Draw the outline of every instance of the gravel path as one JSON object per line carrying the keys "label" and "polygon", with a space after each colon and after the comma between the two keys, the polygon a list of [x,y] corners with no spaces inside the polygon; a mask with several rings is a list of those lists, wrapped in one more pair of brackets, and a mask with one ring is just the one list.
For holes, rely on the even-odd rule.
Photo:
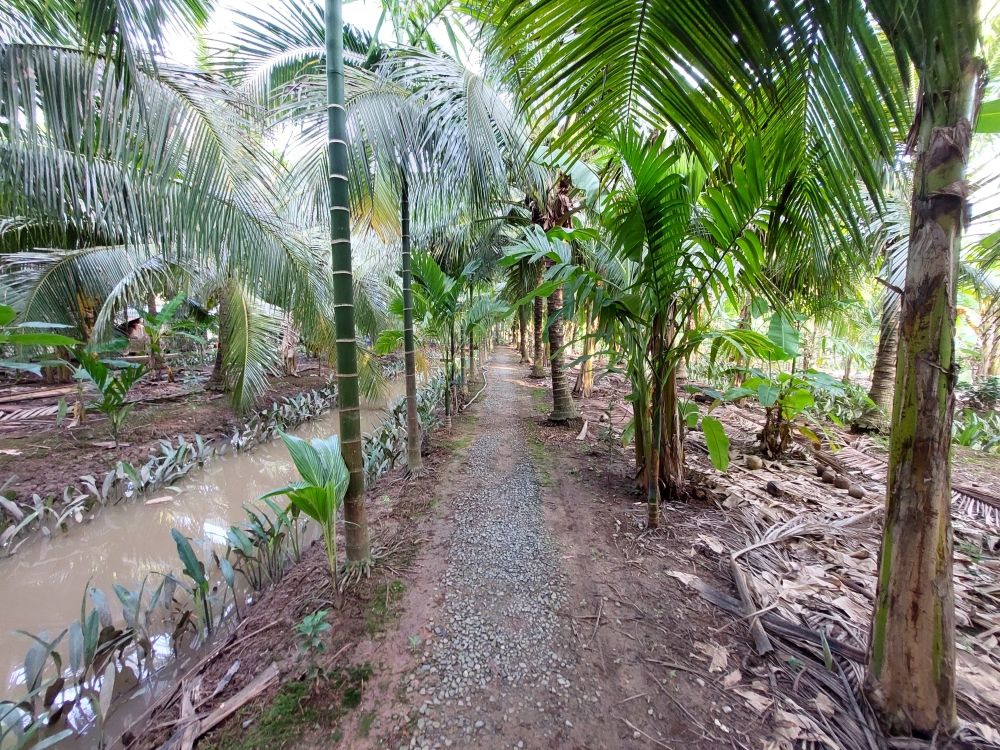
{"label": "gravel path", "polygon": [[[415,734],[400,747],[423,748],[462,747],[474,744],[486,747],[536,747],[544,744],[543,738],[573,725],[559,716],[569,699],[575,666],[571,649],[564,648],[572,635],[557,611],[566,604],[565,583],[559,569],[559,555],[546,529],[538,476],[529,449],[521,412],[531,406],[530,397],[514,383],[515,369],[512,358],[501,355],[489,370],[490,385],[475,408],[480,420],[477,438],[468,452],[468,472],[459,493],[450,502],[454,522],[446,573],[438,586],[445,596],[434,620],[426,626],[435,636],[425,641],[422,664],[409,678],[407,693],[417,717]],[[579,705],[579,691],[574,690],[575,704]]]}

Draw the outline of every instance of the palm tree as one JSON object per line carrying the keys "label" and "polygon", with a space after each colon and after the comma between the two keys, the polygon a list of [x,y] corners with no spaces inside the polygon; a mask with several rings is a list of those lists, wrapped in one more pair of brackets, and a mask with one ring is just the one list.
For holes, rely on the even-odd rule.
{"label": "palm tree", "polygon": [[[245,96],[221,78],[159,61],[164,26],[175,21],[189,29],[207,14],[198,2],[170,2],[132,8],[88,2],[73,6],[56,4],[42,17],[34,17],[31,3],[5,10],[21,20],[5,28],[0,47],[0,119],[10,125],[0,130],[0,245],[5,251],[22,314],[42,315],[74,326],[88,340],[98,325],[98,342],[110,335],[110,323],[124,307],[177,281],[175,275],[219,280],[209,297],[223,302],[223,348],[238,340],[245,344],[219,353],[236,408],[246,408],[264,389],[273,354],[256,335],[270,332],[268,305],[289,309],[320,324],[325,305],[314,292],[325,271],[313,265],[311,248],[281,215],[274,185],[281,181],[282,167],[264,145]],[[245,314],[229,317],[224,312],[239,300]]]}
{"label": "palm tree", "polygon": [[[871,692],[893,731],[931,736],[955,727],[954,596],[951,570],[950,479],[948,463],[954,382],[953,361],[957,254],[966,199],[965,161],[978,107],[976,83],[983,67],[975,55],[981,31],[976,0],[942,3],[931,0],[876,0],[871,3],[713,2],[694,0],[650,6],[599,0],[509,0],[492,14],[500,32],[496,48],[523,64],[519,74],[532,100],[547,107],[551,124],[569,122],[565,139],[587,140],[600,117],[613,122],[619,114],[660,127],[668,123],[701,154],[723,154],[732,124],[747,116],[749,107],[765,100],[802,103],[803,144],[824,143],[825,174],[847,227],[856,228],[862,200],[850,183],[856,174],[878,199],[878,164],[892,160],[894,144],[908,110],[897,80],[908,80],[911,63],[918,75],[917,107],[907,143],[914,157],[913,217],[901,314],[885,530],[869,663]],[[867,15],[872,12],[900,65],[886,55]]]}
{"label": "palm tree", "polygon": [[371,553],[365,504],[365,476],[361,425],[357,346],[355,328],[350,234],[351,224],[351,210],[348,183],[348,134],[345,108],[343,25],[341,0],[326,0],[325,27],[327,93],[330,230],[335,318],[341,451],[350,476],[344,500],[345,531],[348,561],[355,563],[369,561]]}
{"label": "palm tree", "polygon": [[915,66],[919,83],[914,120],[907,144],[913,156],[912,218],[905,284],[900,307],[899,348],[891,434],[887,500],[876,602],[871,635],[868,678],[872,693],[892,731],[927,736],[952,733],[956,727],[955,628],[951,514],[950,449],[956,375],[954,335],[959,252],[966,213],[966,162],[981,95],[982,61],[975,56],[981,33],[978,1],[966,0],[943,4],[927,0],[905,3],[892,0],[877,0],[870,6],[899,57]]}

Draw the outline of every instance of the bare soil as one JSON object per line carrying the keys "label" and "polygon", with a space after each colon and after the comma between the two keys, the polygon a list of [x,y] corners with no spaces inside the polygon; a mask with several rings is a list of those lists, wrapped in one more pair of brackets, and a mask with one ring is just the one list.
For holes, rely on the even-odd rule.
{"label": "bare soil", "polygon": [[[33,494],[61,497],[65,487],[80,485],[80,477],[90,475],[99,479],[121,460],[137,464],[160,452],[160,438],[175,439],[179,434],[192,441],[196,434],[207,440],[228,437],[242,421],[233,413],[226,395],[205,390],[211,367],[205,367],[178,374],[176,382],[141,380],[130,394],[136,405],[130,415],[119,449],[114,449],[104,416],[90,409],[86,425],[71,426],[70,415],[58,426],[55,416],[4,423],[0,421],[0,484],[15,476],[4,495],[28,502]],[[271,379],[269,391],[259,400],[261,407],[281,398],[320,388],[325,384],[330,373],[327,367],[320,376],[315,360],[300,366],[298,375]],[[61,388],[40,381],[0,391],[0,398],[14,394],[21,396],[19,401],[0,404],[0,413],[57,406],[59,393],[32,399],[33,392],[47,392]],[[73,392],[66,395],[70,410],[76,398]]]}

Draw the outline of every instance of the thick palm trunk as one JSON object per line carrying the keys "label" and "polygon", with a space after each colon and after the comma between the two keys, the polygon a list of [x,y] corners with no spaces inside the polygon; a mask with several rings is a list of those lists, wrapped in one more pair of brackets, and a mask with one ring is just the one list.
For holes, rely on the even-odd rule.
{"label": "thick palm trunk", "polygon": [[404,364],[407,418],[407,469],[410,474],[419,474],[422,470],[421,442],[422,438],[417,401],[412,285],[408,183],[405,174],[401,174],[401,231],[402,281],[404,340]]}
{"label": "thick palm trunk", "polygon": [[350,211],[347,173],[348,169],[347,136],[344,87],[342,0],[325,0],[325,28],[328,108],[328,151],[331,242],[338,380],[339,422],[342,454],[351,477],[344,501],[345,532],[348,562],[364,561],[370,558],[370,547],[365,504],[365,485],[353,295],[353,281],[350,234]]}
{"label": "thick palm trunk", "polygon": [[527,304],[522,304],[518,311],[518,318],[520,341],[519,349],[520,357],[520,361],[522,364],[530,361],[527,352],[527,335],[528,319],[527,321],[528,311]]}
{"label": "thick palm trunk", "polygon": [[899,345],[890,448],[884,532],[870,645],[868,679],[872,696],[891,732],[928,738],[951,734],[956,727],[955,624],[949,453],[957,372],[954,345],[958,260],[966,208],[966,167],[981,66],[973,56],[979,29],[976,0],[954,0],[949,5],[950,28],[927,29],[918,57],[921,81],[916,120],[911,135],[914,164],[911,230],[905,286],[900,309]]}
{"label": "thick palm trunk", "polygon": [[548,298],[549,334],[549,342],[551,353],[551,372],[553,403],[553,410],[549,416],[549,421],[563,423],[579,420],[580,416],[572,397],[570,385],[564,368],[563,343],[563,319],[561,313],[563,302],[563,293],[561,285],[555,289]]}
{"label": "thick palm trunk", "polygon": [[543,313],[544,298],[537,296],[533,300],[534,352],[532,371],[532,377],[539,378],[544,377],[544,373],[545,353],[543,339],[544,322]]}

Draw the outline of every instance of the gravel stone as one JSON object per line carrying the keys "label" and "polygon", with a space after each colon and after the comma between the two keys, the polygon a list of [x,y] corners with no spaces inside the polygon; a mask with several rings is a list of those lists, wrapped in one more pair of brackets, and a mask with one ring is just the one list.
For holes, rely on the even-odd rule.
{"label": "gravel stone", "polygon": [[[565,676],[576,667],[571,658],[558,656],[565,628],[557,613],[567,600],[558,551],[546,529],[539,482],[520,420],[511,418],[509,404],[519,399],[514,382],[489,372],[490,384],[477,408],[480,430],[469,450],[464,491],[451,500],[453,527],[446,571],[441,582],[443,602],[426,629],[435,635],[424,642],[424,660],[410,680],[420,677],[419,694],[428,696],[418,710],[422,717],[434,711],[434,726],[444,729],[439,744],[460,746],[492,735],[499,727],[466,719],[474,704],[493,703],[501,685],[517,690],[540,686],[552,700],[566,702],[572,682]],[[431,742],[421,735],[426,719],[420,718],[411,747]],[[513,453],[513,467],[499,464],[504,451]],[[540,702],[536,708],[549,713]]]}

